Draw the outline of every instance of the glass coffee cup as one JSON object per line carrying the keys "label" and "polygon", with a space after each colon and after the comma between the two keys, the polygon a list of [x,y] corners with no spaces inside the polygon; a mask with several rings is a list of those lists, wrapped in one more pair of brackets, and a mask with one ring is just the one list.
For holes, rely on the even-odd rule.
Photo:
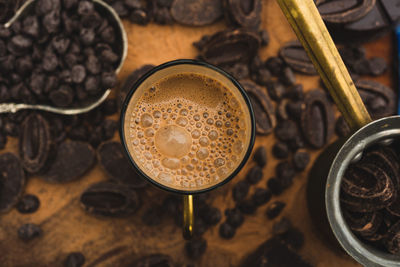
{"label": "glass coffee cup", "polygon": [[178,194],[183,195],[183,234],[185,238],[191,238],[193,231],[194,218],[193,213],[193,195],[209,191],[230,181],[241,169],[249,157],[254,144],[255,134],[255,119],[250,101],[246,93],[239,83],[230,75],[218,68],[203,62],[191,60],[178,60],[165,63],[151,70],[141,78],[131,87],[122,107],[120,129],[121,138],[126,154],[137,171],[144,179],[164,190]]}

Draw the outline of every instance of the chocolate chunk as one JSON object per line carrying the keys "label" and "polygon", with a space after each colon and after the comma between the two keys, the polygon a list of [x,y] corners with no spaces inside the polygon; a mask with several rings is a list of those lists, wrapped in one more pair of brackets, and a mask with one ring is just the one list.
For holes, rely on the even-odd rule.
{"label": "chocolate chunk", "polygon": [[249,184],[256,184],[262,179],[263,175],[262,169],[258,166],[253,166],[249,171],[246,176],[246,179]]}
{"label": "chocolate chunk", "polygon": [[43,179],[49,182],[61,183],[65,182],[69,182],[77,179],[81,177],[91,168],[94,163],[95,159],[95,153],[92,148],[88,143],[77,141],[64,141],[59,145],[56,157],[55,157],[54,162],[50,167],[48,171],[43,175]]}
{"label": "chocolate chunk", "polygon": [[100,145],[97,151],[99,161],[103,168],[110,178],[116,181],[129,186],[133,188],[142,188],[147,185],[146,181],[140,177],[139,177],[134,168],[124,154],[122,145],[119,142],[111,141],[110,142],[106,142]]}
{"label": "chocolate chunk", "polygon": [[262,0],[251,0],[247,1],[233,0],[223,0],[224,7],[225,13],[225,17],[227,21],[236,26],[247,28],[257,29],[261,22],[261,18]]}
{"label": "chocolate chunk", "polygon": [[385,59],[383,58],[378,57],[374,57],[370,59],[369,58],[369,63],[370,73],[375,76],[378,76],[384,74],[388,67]]}
{"label": "chocolate chunk", "polygon": [[257,32],[252,31],[244,29],[238,29],[236,30],[227,30],[219,32],[211,36],[201,49],[200,53],[203,60],[215,65],[219,65],[235,63],[240,62],[248,62],[252,58],[253,58],[260,45],[260,39]]}
{"label": "chocolate chunk", "polygon": [[219,228],[219,233],[222,238],[227,239],[232,239],[234,236],[236,232],[236,228],[232,226],[226,222],[225,222],[221,224]]}
{"label": "chocolate chunk", "polygon": [[311,145],[316,148],[320,148],[327,144],[332,136],[334,129],[334,114],[332,106],[326,96],[326,94],[319,90],[312,90],[307,93],[305,97],[305,104],[306,106],[301,115],[301,125],[302,131],[307,142]]}
{"label": "chocolate chunk", "polygon": [[283,121],[279,121],[274,131],[276,137],[280,140],[286,142],[295,138],[299,133],[297,126],[295,122],[291,120],[285,120]]}
{"label": "chocolate chunk", "polygon": [[278,101],[282,98],[283,98],[287,91],[284,85],[281,83],[277,81],[271,81],[266,84],[269,95],[274,101]]}
{"label": "chocolate chunk", "polygon": [[285,67],[279,77],[279,80],[284,84],[288,86],[293,86],[296,82],[296,77],[293,71],[290,67]]}
{"label": "chocolate chunk", "polygon": [[199,239],[194,239],[187,242],[186,241],[185,247],[185,251],[188,257],[195,260],[200,258],[205,252],[207,248],[207,242],[205,239],[201,238]]}
{"label": "chocolate chunk", "polygon": [[19,200],[19,201],[16,206],[16,208],[19,212],[24,214],[33,213],[39,208],[40,204],[40,202],[37,196],[29,194],[25,195]]}
{"label": "chocolate chunk", "polygon": [[81,83],[85,80],[86,76],[86,69],[81,65],[76,65],[72,68],[71,73],[71,78],[72,82],[77,83]]}
{"label": "chocolate chunk", "polygon": [[222,16],[222,8],[221,1],[205,0],[174,0],[171,7],[170,11],[172,16],[177,22],[185,25],[196,26],[201,26],[213,23],[217,20]]}
{"label": "chocolate chunk", "polygon": [[288,65],[294,70],[304,74],[312,75],[316,75],[317,73],[314,66],[303,47],[299,41],[292,41],[284,44],[281,48],[279,53],[281,57],[285,62]]}
{"label": "chocolate chunk", "polygon": [[254,153],[253,158],[255,162],[256,162],[258,166],[262,168],[263,167],[267,164],[267,155],[265,147],[261,146],[259,147],[258,147]]}
{"label": "chocolate chunk", "polygon": [[32,173],[36,173],[44,168],[50,153],[52,142],[49,123],[46,119],[37,113],[33,113],[26,118],[23,123],[21,127],[21,134],[19,140],[19,154],[24,168],[27,172]]}
{"label": "chocolate chunk", "polygon": [[272,194],[276,195],[280,195],[283,191],[285,188],[282,183],[281,180],[274,177],[271,177],[267,182],[268,189],[270,190]]}
{"label": "chocolate chunk", "polygon": [[274,202],[268,206],[267,211],[266,209],[266,214],[269,219],[273,219],[277,217],[282,211],[286,205],[286,204],[280,201],[276,201]]}
{"label": "chocolate chunk", "polygon": [[258,134],[267,135],[272,131],[276,124],[276,119],[274,109],[270,99],[266,93],[258,86],[254,83],[250,81],[244,80],[246,81],[239,81],[247,92],[251,101],[254,111],[256,119],[256,130]]}
{"label": "chocolate chunk", "polygon": [[[73,252],[69,254],[68,255],[64,262],[64,267],[80,267],[84,265],[85,261],[85,256],[80,252]],[[66,1],[70,1],[72,0],[68,0]]]}
{"label": "chocolate chunk", "polygon": [[99,215],[105,216],[118,217],[130,215],[134,213],[138,209],[140,205],[140,201],[139,197],[136,192],[122,185],[109,182],[100,182],[92,185],[83,192],[80,198],[81,205],[87,212]]}
{"label": "chocolate chunk", "polygon": [[344,23],[348,23],[356,21],[362,18],[371,11],[375,4],[377,0],[364,0],[360,1],[350,0],[340,0],[332,1],[322,0],[317,2],[318,11],[320,12],[321,16],[325,22],[339,24]]}
{"label": "chocolate chunk", "polygon": [[[5,153],[0,155],[0,212],[6,212],[10,210],[17,202],[19,197],[23,190],[25,182],[25,175],[23,170],[22,165],[19,160],[14,154],[10,153]],[[12,179],[9,178],[12,177]]]}
{"label": "chocolate chunk", "polygon": [[214,207],[209,207],[205,213],[202,217],[207,224],[211,226],[218,224],[222,217],[221,211],[218,208]]}
{"label": "chocolate chunk", "polygon": [[236,204],[236,207],[244,214],[252,214],[256,211],[257,207],[258,206],[254,203],[253,199],[249,198],[251,199],[246,199],[241,201]]}
{"label": "chocolate chunk", "polygon": [[368,80],[359,80],[355,82],[355,84],[361,97],[367,108],[372,117],[375,119],[395,114],[396,110],[396,98],[395,94],[393,90],[377,82]]}
{"label": "chocolate chunk", "polygon": [[243,180],[241,181],[239,181],[233,188],[232,195],[235,201],[237,201],[237,202],[242,200],[247,196],[249,189],[249,184],[247,181]]}
{"label": "chocolate chunk", "polygon": [[279,57],[270,57],[266,60],[265,65],[270,72],[275,76],[278,76],[281,72],[284,66],[284,64],[283,60]]}
{"label": "chocolate chunk", "polygon": [[74,93],[71,87],[67,85],[62,85],[56,90],[52,90],[49,95],[49,97],[53,104],[58,107],[67,107],[71,105],[73,101]]}

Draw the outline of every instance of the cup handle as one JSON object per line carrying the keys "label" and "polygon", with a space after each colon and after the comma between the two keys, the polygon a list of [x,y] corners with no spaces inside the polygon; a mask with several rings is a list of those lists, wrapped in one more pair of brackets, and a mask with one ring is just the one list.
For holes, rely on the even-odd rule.
{"label": "cup handle", "polygon": [[193,234],[194,217],[193,208],[193,195],[184,195],[183,198],[183,213],[184,211],[183,218],[183,237],[188,240],[192,238]]}

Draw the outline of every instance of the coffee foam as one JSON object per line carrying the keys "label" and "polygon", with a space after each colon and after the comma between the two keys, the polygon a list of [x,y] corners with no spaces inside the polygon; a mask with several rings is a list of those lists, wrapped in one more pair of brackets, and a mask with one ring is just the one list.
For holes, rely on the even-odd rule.
{"label": "coffee foam", "polygon": [[209,187],[220,182],[228,177],[236,168],[244,156],[249,135],[246,127],[243,109],[234,95],[227,88],[217,81],[202,75],[191,73],[182,73],[168,76],[146,89],[140,97],[130,103],[135,105],[126,116],[129,121],[128,133],[126,133],[129,151],[140,168],[152,179],[166,186],[181,190],[196,190]]}

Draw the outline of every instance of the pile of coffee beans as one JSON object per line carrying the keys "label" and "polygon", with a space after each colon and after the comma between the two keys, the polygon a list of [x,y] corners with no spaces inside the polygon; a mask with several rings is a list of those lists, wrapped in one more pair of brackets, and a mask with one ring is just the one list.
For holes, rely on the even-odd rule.
{"label": "pile of coffee beans", "polygon": [[17,0],[13,1],[5,0],[0,0],[0,24],[4,24],[10,20],[14,15],[17,10],[27,1],[25,0]]}
{"label": "pile of coffee beans", "polygon": [[399,194],[400,168],[400,159],[398,154],[398,150],[388,146],[374,146],[364,153],[362,159],[356,163],[350,165],[344,174],[341,186],[341,193],[340,198],[343,214],[348,225],[354,233],[362,240],[367,243],[397,255],[400,251],[399,239],[400,223],[400,198]]}

